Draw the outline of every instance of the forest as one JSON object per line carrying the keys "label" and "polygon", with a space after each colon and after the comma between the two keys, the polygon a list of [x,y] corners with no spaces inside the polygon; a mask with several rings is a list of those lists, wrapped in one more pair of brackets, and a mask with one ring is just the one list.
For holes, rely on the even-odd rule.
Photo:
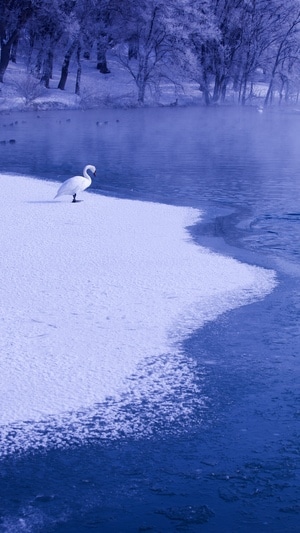
{"label": "forest", "polygon": [[44,87],[49,87],[54,62],[61,64],[61,74],[57,89],[64,90],[71,68],[75,70],[76,81],[75,92],[80,95],[82,63],[93,59],[100,76],[108,76],[110,72],[109,58],[114,56],[135,82],[138,105],[143,105],[147,91],[159,91],[165,82],[179,88],[184,81],[196,83],[202,95],[203,101],[207,105],[225,102],[233,92],[239,105],[251,104],[255,98],[253,88],[256,83],[263,83],[265,87],[264,102],[265,107],[274,103],[298,103],[300,87],[300,0],[0,0],[0,86],[5,83],[5,75],[10,62],[25,62],[28,75]]}

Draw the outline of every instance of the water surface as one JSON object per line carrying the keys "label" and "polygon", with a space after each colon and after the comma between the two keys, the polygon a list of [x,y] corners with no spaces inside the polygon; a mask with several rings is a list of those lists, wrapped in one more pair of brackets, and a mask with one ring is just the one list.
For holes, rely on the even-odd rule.
{"label": "water surface", "polygon": [[297,255],[299,248],[299,233],[296,229],[300,211],[299,204],[300,182],[298,178],[300,166],[300,116],[294,111],[257,113],[256,108],[237,109],[225,108],[160,108],[152,109],[81,111],[61,111],[34,113],[13,113],[0,115],[0,165],[2,171],[30,174],[38,177],[62,181],[71,175],[78,174],[86,163],[96,164],[98,171],[92,187],[103,193],[202,207],[228,207],[243,212],[243,225],[251,230],[247,238],[247,246],[252,249],[267,247],[271,250],[291,247],[291,256]]}
{"label": "water surface", "polygon": [[[0,158],[0,171],[22,173],[59,181],[79,172],[86,163],[96,164],[98,172],[92,188],[103,194],[199,207],[205,211],[203,223],[191,229],[193,237],[199,242],[248,262],[276,269],[279,282],[277,289],[265,299],[224,315],[186,340],[182,351],[195,362],[195,377],[201,379],[201,390],[207,400],[205,412],[198,412],[196,397],[194,416],[186,426],[164,427],[163,419],[154,424],[153,437],[146,440],[138,436],[72,449],[54,450],[8,459],[2,463],[0,515],[4,531],[102,532],[169,531],[244,533],[260,532],[291,533],[298,531],[300,513],[299,502],[299,343],[300,286],[299,282],[300,166],[300,118],[293,110],[259,113],[254,109],[159,108],[153,109],[2,114],[0,120]],[[125,414],[129,420],[132,415],[129,405]]]}

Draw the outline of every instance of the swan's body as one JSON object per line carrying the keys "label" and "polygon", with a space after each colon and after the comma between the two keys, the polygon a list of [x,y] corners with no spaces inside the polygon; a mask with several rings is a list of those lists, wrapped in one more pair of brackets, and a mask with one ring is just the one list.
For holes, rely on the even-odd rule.
{"label": "swan's body", "polygon": [[76,194],[86,189],[90,186],[92,182],[91,178],[87,172],[89,169],[96,176],[96,167],[92,165],[86,165],[83,170],[83,176],[74,176],[68,179],[64,182],[62,184],[58,190],[55,198],[56,198],[62,195],[72,195],[73,197],[72,202],[76,202]]}

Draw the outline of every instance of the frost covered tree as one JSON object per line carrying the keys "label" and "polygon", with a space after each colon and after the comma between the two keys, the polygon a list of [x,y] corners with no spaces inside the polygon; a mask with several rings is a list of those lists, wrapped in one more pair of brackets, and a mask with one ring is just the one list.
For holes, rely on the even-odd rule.
{"label": "frost covered tree", "polygon": [[300,3],[295,1],[287,0],[284,4],[274,0],[273,5],[273,13],[276,13],[276,17],[273,17],[273,24],[272,39],[269,44],[266,55],[268,59],[268,64],[272,66],[269,70],[269,82],[264,104],[268,105],[271,101],[276,80],[288,80],[288,74],[292,72],[292,65],[294,65],[296,59],[299,68],[299,63],[300,41],[299,37],[300,23]]}
{"label": "frost covered tree", "polygon": [[214,89],[212,98],[214,102],[225,99],[228,85],[233,78],[237,60],[238,54],[242,46],[243,26],[243,18],[246,2],[239,0],[214,0],[212,3],[213,11],[220,34],[219,40],[217,44],[213,49],[211,58],[212,62],[212,69],[214,73]]}
{"label": "frost covered tree", "polygon": [[18,0],[0,0],[0,82],[3,83],[5,73],[11,58],[11,54],[13,47],[17,42],[21,31],[29,19],[31,17],[32,17],[38,6],[38,2],[34,0],[23,0],[22,2]]}
{"label": "frost covered tree", "polygon": [[261,72],[267,87],[265,105],[271,104],[274,94],[281,101],[296,97],[300,92],[300,0],[21,0],[0,0],[0,82],[3,82],[5,73],[10,61],[25,59],[29,72],[38,78],[48,88],[54,64],[62,66],[58,88],[63,90],[66,85],[70,69],[75,69],[76,79],[75,92],[79,94],[81,74],[82,56],[86,59],[93,57],[100,74],[109,75],[111,69],[110,62],[112,52],[136,83],[138,103],[143,104],[148,90],[157,95],[163,82],[183,87],[185,81],[197,82],[206,104],[223,101],[229,94],[243,104],[254,98],[254,84],[257,72]]}
{"label": "frost covered tree", "polygon": [[47,88],[49,88],[49,84],[52,77],[54,59],[57,45],[61,39],[68,21],[70,11],[66,10],[67,2],[61,2],[61,0],[41,0],[38,10],[34,19],[34,25],[33,29],[34,37],[33,41],[35,42],[38,49],[35,62],[34,71],[36,75],[40,77],[41,83]]}
{"label": "frost covered tree", "polygon": [[96,68],[103,74],[109,74],[110,72],[107,63],[107,53],[116,43],[116,30],[120,24],[118,2],[114,0],[103,0],[97,3],[94,20],[94,34],[97,50],[97,63]]}
{"label": "frost covered tree", "polygon": [[75,91],[78,95],[80,91],[81,54],[82,50],[85,58],[89,60],[92,47],[96,47],[97,61],[97,68],[101,73],[105,74],[110,72],[107,65],[106,53],[114,41],[114,28],[115,16],[117,12],[115,4],[115,0],[77,0],[73,5],[72,11],[69,15],[68,22],[65,33],[66,48],[61,73],[61,77],[58,86],[59,89],[63,90],[67,80],[71,58],[76,51],[77,61],[77,78]]}
{"label": "frost covered tree", "polygon": [[264,73],[269,85],[265,103],[267,104],[271,97],[275,82],[288,85],[289,77],[287,73],[295,78],[299,55],[299,0],[288,0],[284,3],[280,0],[211,0],[210,6],[207,2],[206,11],[215,18],[213,22],[218,30],[218,37],[210,37],[203,42],[201,47],[194,46],[194,53],[198,50],[197,62],[202,68],[202,87],[206,103],[215,102],[226,99],[228,87],[238,94],[238,100],[245,105],[246,99],[252,96],[253,80],[258,69]]}
{"label": "frost covered tree", "polygon": [[73,55],[76,51],[77,63],[77,75],[76,80],[75,91],[78,95],[80,91],[81,65],[81,55],[83,35],[83,28],[89,19],[90,12],[89,7],[89,1],[83,0],[80,2],[73,2],[69,7],[68,15],[64,33],[62,40],[64,44],[65,50],[61,71],[60,79],[57,88],[64,91],[69,72],[70,62]]}
{"label": "frost covered tree", "polygon": [[255,78],[255,75],[258,69],[262,70],[261,59],[268,43],[266,28],[269,23],[268,10],[269,0],[254,0],[245,2],[241,14],[241,29],[240,46],[236,54],[235,64],[233,70],[233,77],[232,81],[234,91],[238,91],[238,101],[245,105],[247,98],[251,98],[253,85],[252,83]]}
{"label": "frost covered tree", "polygon": [[217,22],[212,10],[212,6],[210,0],[187,0],[184,2],[178,1],[174,6],[173,20],[176,28],[177,50],[177,60],[180,62],[182,74],[199,84],[199,89],[203,94],[206,105],[211,102],[211,87],[213,86],[215,74],[214,69],[214,59],[216,50],[219,46],[221,34],[217,25]]}
{"label": "frost covered tree", "polygon": [[176,56],[180,51],[178,44],[177,26],[174,18],[174,1],[146,0],[123,2],[121,8],[123,21],[121,37],[122,41],[117,50],[118,59],[126,70],[130,73],[136,84],[138,92],[138,103],[143,104],[145,97],[146,90],[151,88],[156,90],[162,79],[172,81],[176,76],[172,77],[172,69],[176,64]]}

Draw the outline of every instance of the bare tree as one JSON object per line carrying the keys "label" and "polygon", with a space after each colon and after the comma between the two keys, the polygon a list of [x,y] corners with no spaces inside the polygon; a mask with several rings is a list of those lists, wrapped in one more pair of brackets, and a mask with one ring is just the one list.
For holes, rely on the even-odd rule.
{"label": "bare tree", "polygon": [[264,103],[265,106],[271,102],[276,77],[279,73],[280,69],[288,58],[291,58],[294,52],[299,52],[299,39],[298,34],[300,26],[300,13],[299,4],[296,2],[288,2],[283,5],[280,5],[280,16],[276,25],[276,29],[273,33],[273,39],[269,47],[268,52],[269,58],[274,53],[268,88]]}
{"label": "bare tree", "polygon": [[150,0],[146,1],[142,0],[138,4],[131,2],[130,6],[125,2],[125,9],[123,12],[123,18],[124,22],[122,35],[124,44],[117,49],[117,56],[122,65],[130,74],[136,83],[138,94],[137,98],[139,104],[143,104],[145,99],[146,89],[152,86],[156,86],[163,79],[172,80],[172,75],[171,68],[175,66],[176,42],[173,28],[169,25],[170,19],[170,2],[163,3],[158,0]]}

